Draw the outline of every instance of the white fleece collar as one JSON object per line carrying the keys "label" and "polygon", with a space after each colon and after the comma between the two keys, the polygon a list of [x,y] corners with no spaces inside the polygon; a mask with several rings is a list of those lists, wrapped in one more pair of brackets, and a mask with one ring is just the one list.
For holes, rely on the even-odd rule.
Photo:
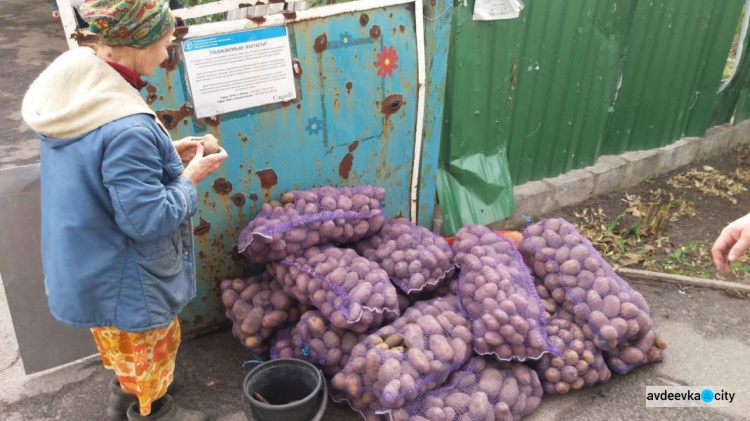
{"label": "white fleece collar", "polygon": [[53,61],[30,86],[24,98],[22,106],[22,115],[26,123],[35,131],[47,137],[59,139],[68,139],[77,137],[96,129],[112,121],[131,115],[144,113],[156,116],[135,88],[123,79],[120,74],[104,61],[96,56],[94,51],[87,47],[79,47],[66,52]]}

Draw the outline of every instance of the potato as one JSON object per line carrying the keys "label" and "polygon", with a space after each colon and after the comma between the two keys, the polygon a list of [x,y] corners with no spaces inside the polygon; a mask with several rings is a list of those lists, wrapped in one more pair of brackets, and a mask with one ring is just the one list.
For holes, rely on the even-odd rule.
{"label": "potato", "polygon": [[519,363],[498,362],[478,357],[471,360],[450,376],[442,386],[419,399],[406,402],[405,406],[390,413],[393,420],[430,420],[441,419],[474,421],[478,420],[517,419],[532,413],[541,402],[542,387],[536,374],[527,367]]}
{"label": "potato", "polygon": [[222,292],[222,302],[227,310],[227,315],[233,322],[233,334],[247,347],[256,352],[267,352],[270,344],[265,342],[277,331],[287,325],[296,322],[304,308],[289,297],[274,280],[270,272],[266,272],[261,275],[244,280],[240,279],[223,281],[220,285]]}
{"label": "potato", "polygon": [[[475,339],[475,351],[484,354],[494,353],[500,359],[515,359],[536,358],[550,349],[540,324],[545,316],[544,308],[538,299],[531,276],[512,243],[483,226],[467,225],[457,233],[454,242],[454,249],[457,259],[461,261],[461,270],[459,274],[458,297],[462,307],[472,320],[472,329]],[[480,238],[479,245],[473,239]]]}
{"label": "potato", "polygon": [[[367,191],[372,195],[376,191],[366,186],[339,189],[327,186],[306,191],[295,191],[285,194],[282,199],[286,205],[276,204],[265,204],[260,213],[242,231],[238,240],[238,252],[254,262],[261,263],[276,261],[295,254],[301,250],[325,243],[344,243],[353,242],[375,234],[382,226],[384,221],[380,200],[366,196]],[[368,201],[368,205],[352,209],[352,197],[358,197],[357,202]],[[354,216],[359,221],[350,221],[352,216],[345,211],[357,212]]]}
{"label": "potato", "polygon": [[[591,325],[582,327],[586,337],[603,350],[611,350],[620,343],[646,333],[653,325],[649,308],[642,296],[616,275],[612,269],[593,248],[590,243],[577,232],[574,227],[564,220],[546,220],[531,229],[527,229],[521,242],[520,248],[530,267],[534,269],[536,275],[544,279],[544,285],[550,295],[579,321]],[[551,247],[548,241],[557,239],[553,234],[563,237],[564,244],[557,247]],[[561,264],[557,261],[569,254],[564,247],[572,247],[569,253],[570,259]],[[543,242],[548,245],[547,249],[536,247]],[[556,275],[562,281],[558,288]]]}
{"label": "potato", "polygon": [[[470,322],[458,312],[456,296],[417,302],[391,325],[383,327],[367,337],[352,349],[348,362],[334,378],[340,379],[333,385],[340,393],[344,393],[355,408],[362,410],[386,410],[401,406],[423,393],[440,385],[450,373],[470,358],[469,345],[452,334],[459,326],[464,330],[457,332],[464,336]],[[341,378],[355,376],[373,392],[372,401],[365,403],[360,396],[364,390],[350,391],[351,387]],[[426,382],[419,379],[431,379]]]}
{"label": "potato", "polygon": [[652,329],[637,338],[624,341],[614,349],[604,354],[607,365],[614,371],[620,374],[625,374],[642,365],[663,360],[665,355],[664,351],[667,342]]}
{"label": "potato", "polygon": [[531,364],[538,374],[545,391],[552,394],[566,393],[570,390],[585,387],[590,387],[601,382],[608,380],[611,374],[604,361],[601,351],[597,349],[593,342],[586,339],[581,327],[574,322],[555,317],[548,323],[547,330],[550,341],[560,348],[562,357],[551,354],[547,354]]}
{"label": "potato", "polygon": [[326,318],[337,327],[361,333],[380,325],[385,321],[394,319],[399,311],[397,294],[386,273],[375,264],[357,255],[353,250],[336,248],[330,245],[310,248],[292,258],[268,264],[269,268],[287,293],[302,302],[317,307]]}
{"label": "potato", "polygon": [[212,155],[219,152],[220,150],[219,142],[217,138],[210,134],[205,134],[201,139],[201,143],[203,147],[204,151],[203,152],[204,156]]}

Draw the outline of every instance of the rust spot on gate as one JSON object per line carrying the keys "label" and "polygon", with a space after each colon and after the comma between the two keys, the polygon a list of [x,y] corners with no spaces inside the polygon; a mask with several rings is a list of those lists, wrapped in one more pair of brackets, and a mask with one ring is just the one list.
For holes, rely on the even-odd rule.
{"label": "rust spot on gate", "polygon": [[277,185],[278,181],[278,177],[273,169],[265,169],[256,172],[256,175],[259,179],[261,183],[261,187],[264,189],[269,189]]}
{"label": "rust spot on gate", "polygon": [[293,59],[292,63],[293,65],[293,71],[294,77],[298,79],[302,77],[303,71],[301,64],[298,59]]}
{"label": "rust spot on gate", "polygon": [[148,96],[147,94],[146,100],[148,104],[152,104],[156,101],[158,97],[156,93],[157,92],[156,87],[150,84],[148,84],[146,88],[147,90]]}
{"label": "rust spot on gate", "polygon": [[237,193],[231,197],[232,202],[239,208],[243,207],[246,202],[245,196],[241,193]]}
{"label": "rust spot on gate", "polygon": [[164,68],[168,72],[176,70],[179,64],[178,50],[174,44],[170,44],[167,48],[168,53],[168,57],[165,61],[160,64],[160,67]]}
{"label": "rust spot on gate", "polygon": [[381,30],[379,26],[377,25],[373,25],[370,29],[370,36],[373,40],[377,40],[381,35]]}
{"label": "rust spot on gate", "polygon": [[80,46],[89,46],[99,44],[100,40],[99,36],[95,34],[81,31],[80,29],[76,29],[71,35],[70,38],[74,40]]}
{"label": "rust spot on gate", "polygon": [[381,103],[381,112],[387,116],[391,115],[398,111],[405,103],[403,96],[399,94],[393,94],[386,97]]}
{"label": "rust spot on gate", "polygon": [[257,194],[253,193],[251,193],[250,196],[249,196],[252,201],[257,202],[258,198]]}
{"label": "rust spot on gate", "polygon": [[177,27],[176,27],[174,32],[174,36],[177,41],[181,41],[183,40],[185,35],[189,32],[189,27],[185,26],[179,26]]}
{"label": "rust spot on gate", "polygon": [[220,123],[220,119],[217,115],[216,117],[210,117],[204,118],[205,123],[210,126],[214,127],[218,127]]}
{"label": "rust spot on gate", "polygon": [[348,147],[348,153],[344,157],[340,163],[339,168],[339,176],[343,179],[348,179],[352,166],[354,157],[353,153],[357,148],[359,144],[359,141],[353,141]]}
{"label": "rust spot on gate", "polygon": [[198,236],[202,236],[207,234],[210,230],[211,228],[211,224],[206,221],[202,218],[200,218],[200,222],[199,223],[194,229],[194,235]]}
{"label": "rust spot on gate", "polygon": [[214,181],[213,186],[215,191],[220,194],[227,194],[231,192],[233,188],[233,184],[224,178],[219,178]]}
{"label": "rust spot on gate", "polygon": [[359,19],[359,21],[362,27],[365,27],[369,22],[369,15],[362,13]]}
{"label": "rust spot on gate", "polygon": [[266,20],[267,19],[263,16],[258,16],[256,17],[249,17],[248,19],[258,24],[261,24],[265,22]]}
{"label": "rust spot on gate", "polygon": [[231,260],[236,262],[240,261],[244,261],[244,259],[242,255],[238,253],[238,246],[234,245],[232,249],[228,254],[230,255]]}
{"label": "rust spot on gate", "polygon": [[339,176],[343,179],[348,179],[351,169],[353,162],[353,154],[347,153],[344,157],[340,163],[339,168]]}
{"label": "rust spot on gate", "polygon": [[351,93],[351,88],[352,90],[353,85],[351,81],[348,81],[345,86],[346,86],[347,92],[347,93]]}
{"label": "rust spot on gate", "polygon": [[294,11],[286,10],[282,10],[281,13],[284,16],[285,20],[292,20],[297,18],[296,12]]}
{"label": "rust spot on gate", "polygon": [[192,104],[187,103],[182,105],[179,110],[167,110],[157,111],[156,114],[159,119],[166,128],[170,130],[175,129],[180,121],[192,115],[193,111]]}
{"label": "rust spot on gate", "polygon": [[405,31],[405,26],[403,25],[399,25],[399,29],[401,33],[404,33]]}
{"label": "rust spot on gate", "polygon": [[313,48],[319,54],[324,52],[327,48],[327,34],[324,33],[316,37]]}

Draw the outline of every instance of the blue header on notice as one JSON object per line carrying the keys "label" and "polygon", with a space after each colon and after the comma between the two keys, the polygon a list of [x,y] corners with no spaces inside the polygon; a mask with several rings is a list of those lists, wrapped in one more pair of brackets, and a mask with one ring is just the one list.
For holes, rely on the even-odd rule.
{"label": "blue header on notice", "polygon": [[282,37],[287,35],[286,27],[282,26],[259,29],[242,31],[233,33],[202,37],[195,38],[186,40],[182,42],[184,51],[191,51],[228,46],[267,39],[271,38]]}

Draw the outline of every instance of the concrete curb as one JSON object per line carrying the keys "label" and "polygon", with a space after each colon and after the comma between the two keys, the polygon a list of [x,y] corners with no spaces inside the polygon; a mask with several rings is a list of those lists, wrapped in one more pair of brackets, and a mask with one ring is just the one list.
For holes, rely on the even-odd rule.
{"label": "concrete curb", "polygon": [[[524,216],[538,217],[560,208],[580,203],[593,196],[633,186],[653,176],[660,175],[699,161],[705,160],[730,151],[733,147],[750,143],[750,119],[735,126],[726,125],[714,127],[708,130],[704,138],[684,138],[670,145],[652,150],[626,152],[617,156],[600,156],[593,166],[571,171],[560,176],[530,182],[514,187],[516,210],[511,217],[488,225],[494,229],[511,229],[524,225]],[[442,227],[442,221],[438,213],[435,227]]]}
{"label": "concrete curb", "polygon": [[678,285],[713,289],[718,290],[743,292],[744,293],[750,293],[750,285],[741,284],[733,282],[715,280],[663,273],[625,268],[621,268],[616,270],[619,275],[630,279],[674,284]]}

